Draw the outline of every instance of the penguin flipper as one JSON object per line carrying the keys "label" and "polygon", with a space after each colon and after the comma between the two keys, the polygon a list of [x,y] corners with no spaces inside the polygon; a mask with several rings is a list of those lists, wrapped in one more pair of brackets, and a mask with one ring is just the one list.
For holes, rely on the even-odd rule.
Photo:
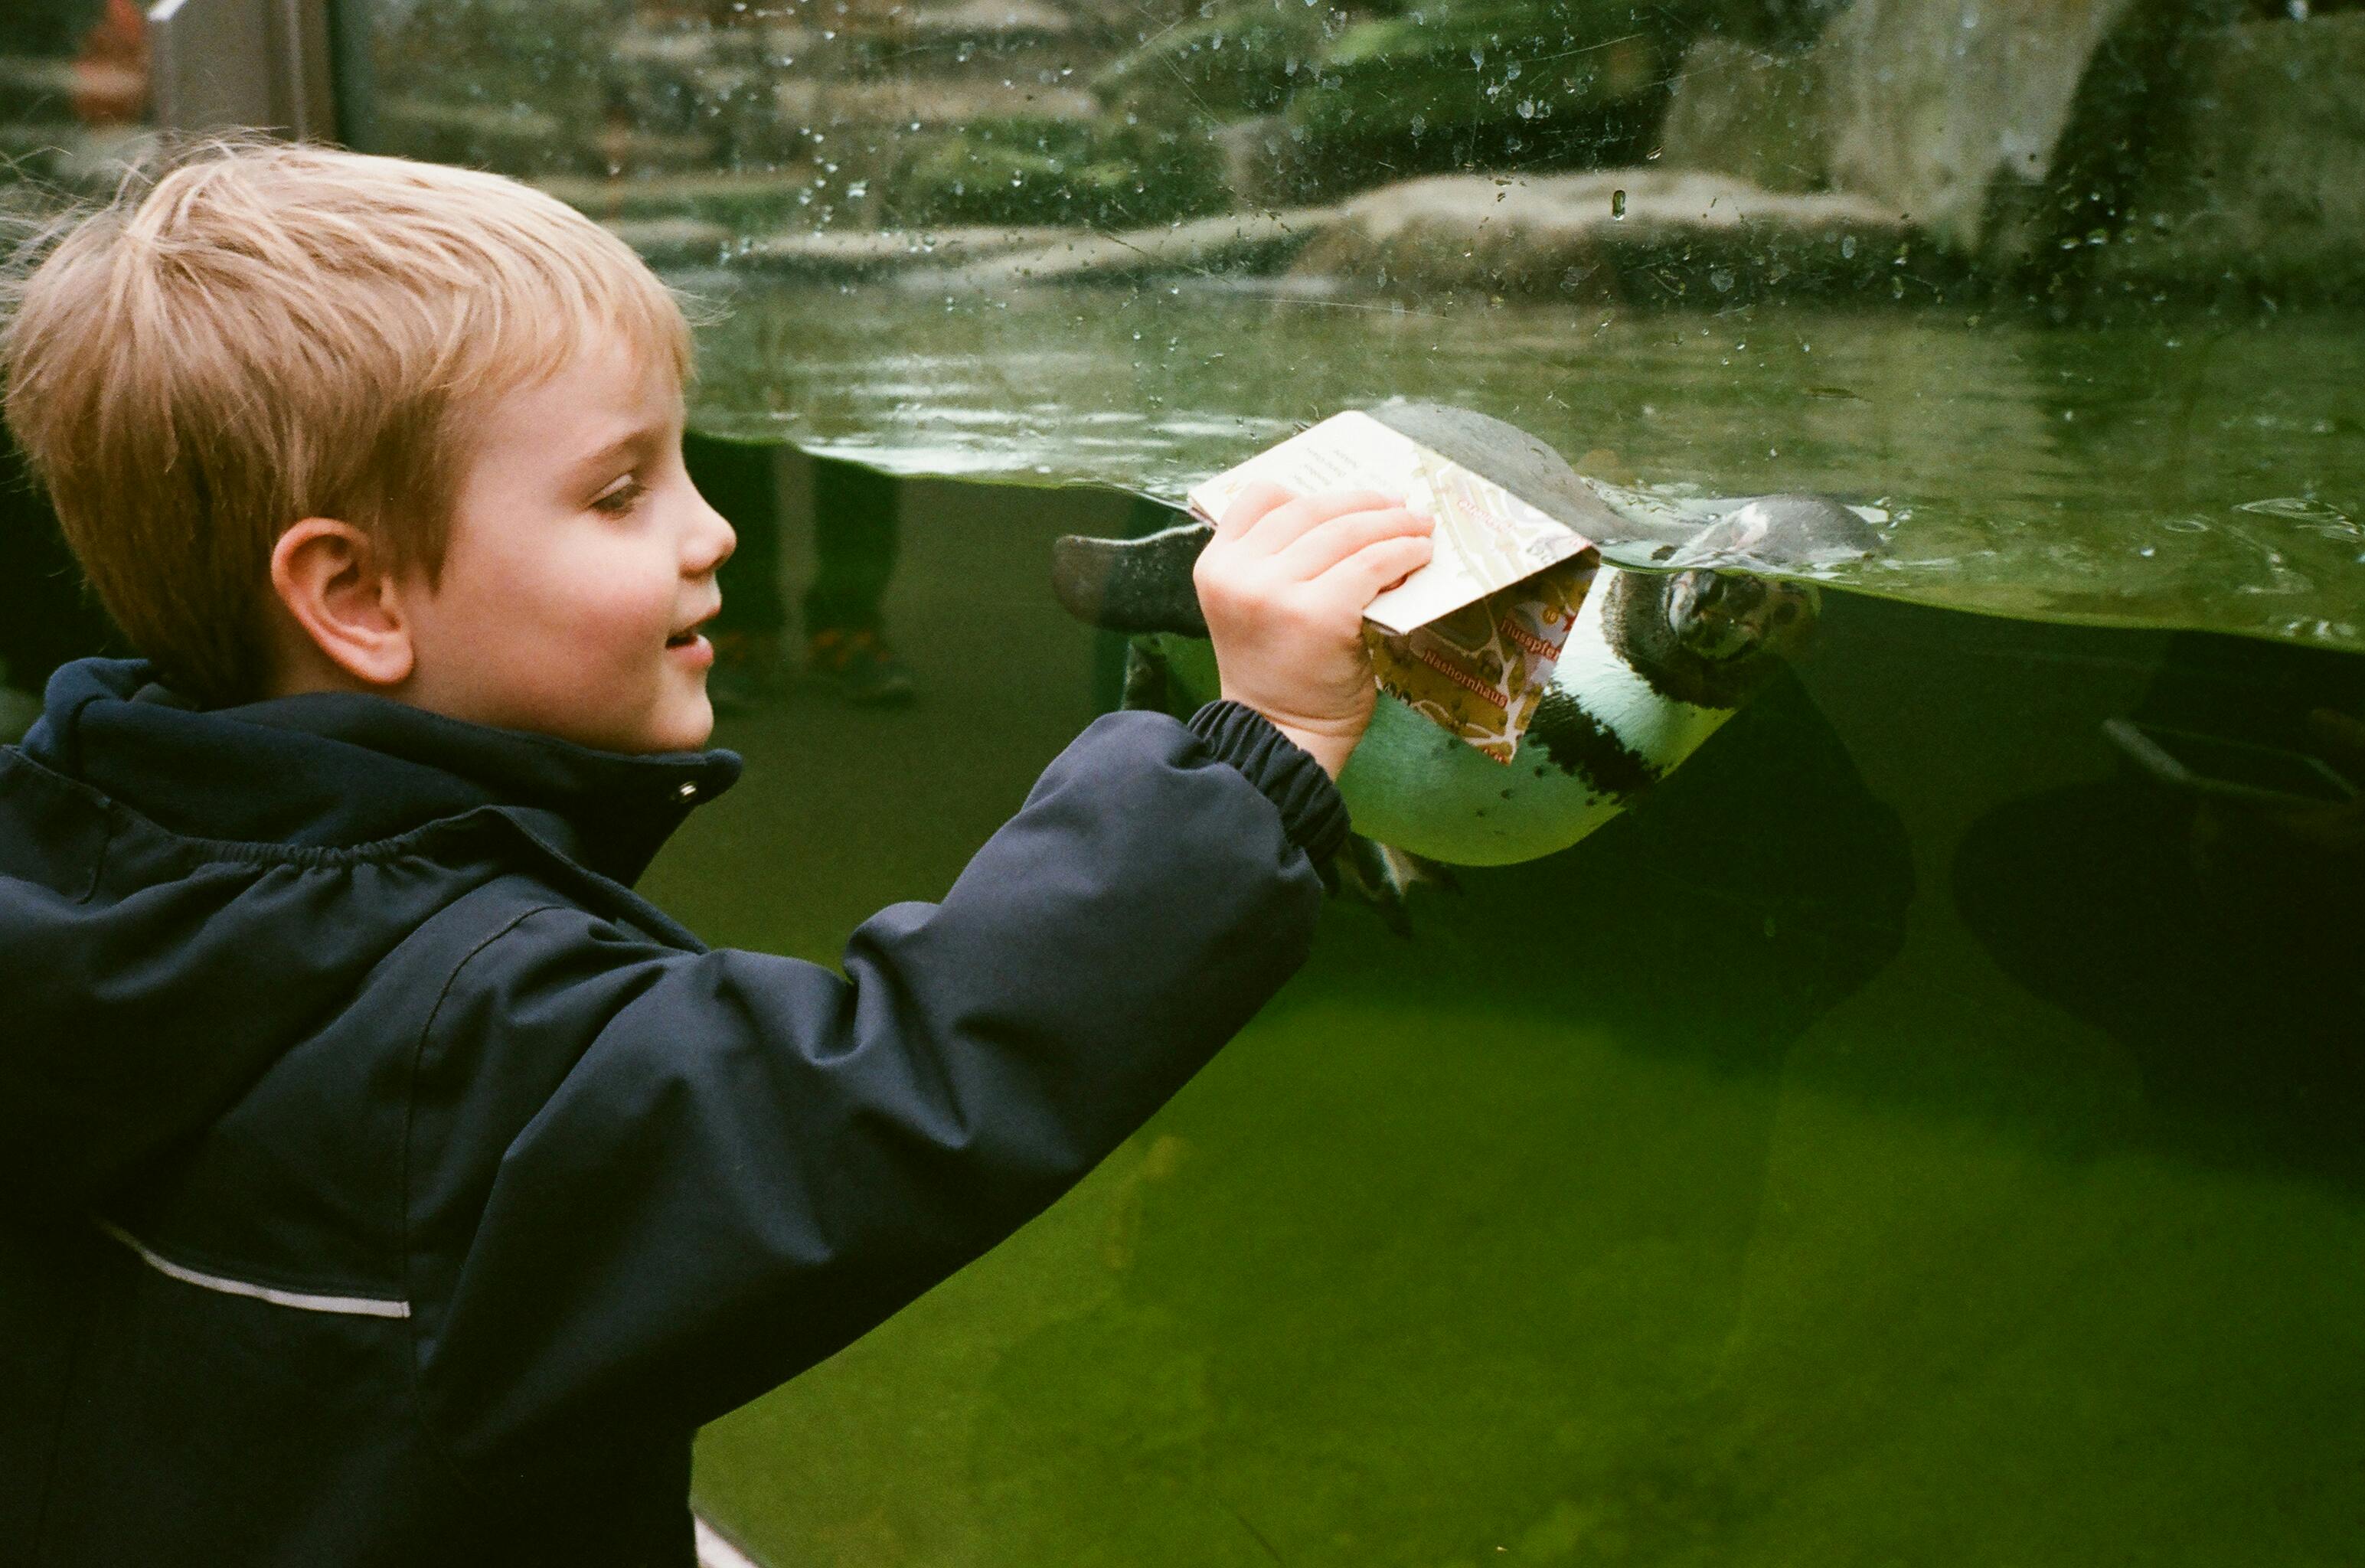
{"label": "penguin flipper", "polygon": [[1053,547],[1053,588],[1062,606],[1081,621],[1104,629],[1136,634],[1168,633],[1205,638],[1208,633],[1193,582],[1193,567],[1215,531],[1207,524],[1191,521],[1135,539],[1118,540],[1070,534],[1058,539]]}

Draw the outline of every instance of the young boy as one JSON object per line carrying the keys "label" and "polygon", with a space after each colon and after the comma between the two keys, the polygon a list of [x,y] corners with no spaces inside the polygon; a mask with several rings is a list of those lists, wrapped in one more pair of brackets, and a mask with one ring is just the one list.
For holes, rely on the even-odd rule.
{"label": "young boy", "polygon": [[[708,738],[706,622],[733,533],[688,483],[679,458],[689,339],[674,301],[627,249],[559,204],[495,176],[319,150],[217,148],[75,228],[27,283],[5,339],[8,415],[98,593],[148,661],[67,666],[21,750],[0,750],[0,1556],[40,1564],[688,1563],[692,1431],[834,1351],[1010,1232],[1103,1158],[1234,1033],[1302,960],[1344,812],[1332,786],[1373,701],[1356,624],[1373,594],[1428,558],[1427,523],[1380,497],[1254,495],[1225,520],[1198,577],[1227,696],[1185,723],[1143,712],[1102,718],[1068,749],[938,905],[893,906],[854,935],[839,974],[783,958],[710,949],[629,889],[672,828],[739,770]],[[792,896],[795,867],[748,868]]]}

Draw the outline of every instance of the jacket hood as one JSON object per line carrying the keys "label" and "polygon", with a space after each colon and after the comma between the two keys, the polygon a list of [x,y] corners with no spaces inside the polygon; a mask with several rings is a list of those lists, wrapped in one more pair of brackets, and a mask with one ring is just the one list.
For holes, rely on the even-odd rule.
{"label": "jacket hood", "polygon": [[85,660],[60,668],[48,688],[43,715],[17,748],[0,748],[0,1174],[60,1204],[88,1204],[213,1120],[263,1069],[333,1014],[374,963],[446,903],[519,864],[520,834],[600,882],[628,888],[689,811],[735,781],[740,760],[725,751],[634,756],[598,752],[545,736],[486,728],[364,695],[313,694],[198,711],[151,681],[142,662]]}

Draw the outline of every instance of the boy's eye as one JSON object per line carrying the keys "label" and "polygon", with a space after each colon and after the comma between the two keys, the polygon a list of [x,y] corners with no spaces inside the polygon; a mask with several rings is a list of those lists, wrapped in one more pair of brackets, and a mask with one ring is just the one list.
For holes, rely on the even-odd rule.
{"label": "boy's eye", "polygon": [[614,515],[628,514],[646,492],[646,487],[636,478],[629,478],[604,492],[591,502],[592,509]]}

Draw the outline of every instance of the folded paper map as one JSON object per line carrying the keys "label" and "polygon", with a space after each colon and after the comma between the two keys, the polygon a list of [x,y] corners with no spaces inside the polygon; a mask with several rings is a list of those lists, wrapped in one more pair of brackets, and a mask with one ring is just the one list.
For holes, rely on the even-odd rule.
{"label": "folded paper map", "polygon": [[1541,700],[1599,562],[1593,543],[1492,481],[1360,411],[1332,417],[1191,490],[1192,510],[1213,522],[1250,482],[1263,479],[1299,494],[1349,487],[1404,496],[1407,505],[1437,519],[1432,562],[1374,600],[1366,612],[1365,635],[1381,688],[1496,760],[1508,763]]}

